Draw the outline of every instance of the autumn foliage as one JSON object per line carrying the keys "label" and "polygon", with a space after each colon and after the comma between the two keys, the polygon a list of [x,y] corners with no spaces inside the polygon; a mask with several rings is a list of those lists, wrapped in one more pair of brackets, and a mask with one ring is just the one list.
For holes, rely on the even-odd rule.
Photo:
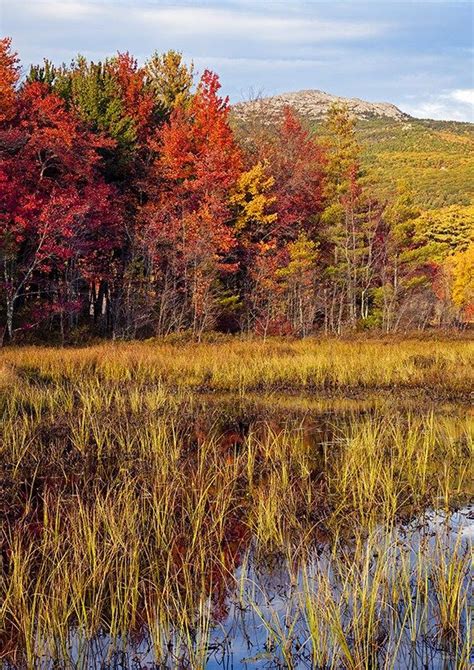
{"label": "autumn foliage", "polygon": [[353,124],[345,109],[332,110],[323,142],[288,107],[280,120],[242,125],[233,121],[228,99],[221,96],[218,76],[206,70],[193,89],[193,71],[176,51],[154,56],[142,66],[127,52],[97,64],[80,57],[69,67],[56,67],[48,61],[36,67],[21,82],[19,64],[9,39],[2,39],[0,51],[0,336],[13,341],[33,330],[36,336],[72,339],[86,335],[132,337],[188,331],[198,337],[211,329],[306,335],[318,329],[339,333],[348,328],[377,327],[387,330],[465,321],[472,317],[472,223],[464,222],[457,235],[451,234],[448,219],[423,216],[411,205],[409,194],[401,184],[391,202],[377,200],[360,168]]}

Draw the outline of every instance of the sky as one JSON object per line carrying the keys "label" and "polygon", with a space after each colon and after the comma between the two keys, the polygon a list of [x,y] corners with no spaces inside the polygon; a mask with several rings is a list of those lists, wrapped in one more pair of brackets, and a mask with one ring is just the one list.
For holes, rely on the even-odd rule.
{"label": "sky", "polygon": [[40,63],[46,56],[55,63],[68,62],[79,52],[95,61],[120,51],[129,51],[143,63],[153,51],[180,50],[188,61],[192,60],[198,73],[207,68],[219,73],[224,93],[234,102],[290,91],[317,89],[341,96],[391,102],[416,117],[474,121],[474,2],[404,0],[329,1],[305,0],[0,0],[0,26],[2,34],[10,36],[26,71],[30,63]]}

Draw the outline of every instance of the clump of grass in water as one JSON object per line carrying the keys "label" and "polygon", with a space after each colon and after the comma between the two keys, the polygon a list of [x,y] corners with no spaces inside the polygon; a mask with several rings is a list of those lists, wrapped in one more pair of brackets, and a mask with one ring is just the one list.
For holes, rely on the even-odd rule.
{"label": "clump of grass in water", "polygon": [[[430,649],[445,649],[461,668],[467,668],[470,648],[470,615],[467,603],[467,572],[469,564],[468,556],[458,546],[449,557],[450,575],[446,576],[446,547],[425,542],[415,557],[405,537],[394,530],[388,533],[379,528],[365,537],[359,536],[349,552],[333,553],[328,550],[319,557],[301,565],[299,582],[296,588],[289,588],[283,605],[272,607],[272,603],[280,597],[275,591],[261,586],[250,568],[241,575],[239,594],[241,607],[249,607],[256,613],[271,639],[278,643],[273,656],[283,649],[286,667],[294,667],[303,659],[316,668],[390,668],[410,666],[410,654],[420,654],[420,662],[424,652],[423,643]],[[442,603],[439,594],[430,592],[429,573],[437,574],[441,570],[450,587],[442,592]],[[438,619],[448,613],[449,623],[449,639],[437,625]]]}

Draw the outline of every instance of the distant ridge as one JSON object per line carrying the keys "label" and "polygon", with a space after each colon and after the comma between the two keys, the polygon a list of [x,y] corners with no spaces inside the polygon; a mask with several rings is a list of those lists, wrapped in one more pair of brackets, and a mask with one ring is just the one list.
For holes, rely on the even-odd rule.
{"label": "distant ridge", "polygon": [[249,116],[257,113],[272,117],[280,115],[285,106],[291,106],[302,116],[312,119],[319,119],[325,116],[332,105],[337,103],[346,105],[351,113],[358,118],[367,119],[377,117],[403,121],[411,120],[411,116],[403,112],[393,104],[385,102],[370,102],[355,98],[347,98],[334,95],[318,90],[303,90],[296,92],[290,92],[246,102],[237,103],[232,107],[234,115],[244,120]]}

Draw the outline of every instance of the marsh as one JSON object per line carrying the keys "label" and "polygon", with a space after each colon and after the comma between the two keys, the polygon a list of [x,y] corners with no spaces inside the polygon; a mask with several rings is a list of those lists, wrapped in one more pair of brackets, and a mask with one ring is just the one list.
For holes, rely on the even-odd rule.
{"label": "marsh", "polygon": [[273,342],[188,345],[145,343],[72,349],[12,348],[1,352],[0,514],[1,518],[0,629],[1,660],[5,668],[400,668],[468,668],[471,618],[468,584],[473,525],[473,414],[468,402],[473,346],[470,342]]}

